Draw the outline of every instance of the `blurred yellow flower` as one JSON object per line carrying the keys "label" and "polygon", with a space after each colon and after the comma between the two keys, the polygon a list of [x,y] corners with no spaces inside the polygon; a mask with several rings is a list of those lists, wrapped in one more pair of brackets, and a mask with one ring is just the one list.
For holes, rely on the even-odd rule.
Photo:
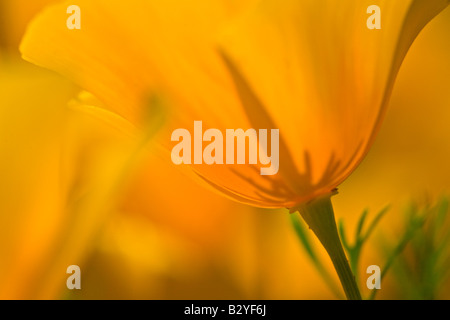
{"label": "blurred yellow flower", "polygon": [[86,255],[95,244],[94,240],[116,202],[118,191],[122,189],[124,175],[129,171],[128,164],[137,145],[111,129],[110,125],[95,121],[90,117],[67,108],[67,104],[78,90],[73,84],[50,72],[20,61],[8,58],[8,63],[0,63],[0,148],[1,152],[0,163],[0,241],[0,299],[52,299],[60,296],[61,290],[65,288],[66,269],[69,265],[82,263]]}
{"label": "blurred yellow flower", "polygon": [[[40,285],[48,259],[59,233],[59,229],[64,223],[64,216],[60,214],[63,203],[63,192],[60,188],[59,163],[60,158],[58,152],[61,141],[60,135],[55,133],[60,131],[65,121],[66,114],[63,107],[73,92],[73,87],[55,75],[28,65],[12,63],[10,64],[0,64],[0,84],[2,89],[0,93],[0,174],[1,178],[0,191],[0,240],[2,244],[0,248],[0,298],[17,298],[30,297],[42,289]],[[48,94],[50,86],[52,94]]]}
{"label": "blurred yellow flower", "polygon": [[259,165],[195,166],[195,170],[202,178],[233,199],[260,207],[293,207],[332,192],[359,164],[368,150],[380,125],[400,65],[410,45],[422,27],[448,4],[448,0],[375,1],[382,9],[382,30],[369,30],[366,25],[366,9],[373,1],[349,1],[344,4],[340,1],[283,1],[245,1],[238,6],[232,1],[133,1],[125,3],[98,0],[70,2],[82,7],[83,25],[81,30],[68,30],[60,16],[69,2],[50,7],[33,22],[20,47],[25,59],[62,73],[96,96],[111,110],[138,126],[147,115],[148,98],[155,94],[162,98],[170,110],[169,123],[160,135],[163,144],[170,148],[170,134],[175,128],[191,126],[194,120],[201,120],[207,128],[280,128],[280,171],[276,176],[262,177],[259,173]]}

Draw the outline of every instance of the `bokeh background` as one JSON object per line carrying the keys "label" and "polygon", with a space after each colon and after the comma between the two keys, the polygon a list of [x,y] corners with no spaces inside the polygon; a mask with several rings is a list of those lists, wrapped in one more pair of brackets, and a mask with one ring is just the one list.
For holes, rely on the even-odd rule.
{"label": "bokeh background", "polygon": [[[50,0],[0,0],[0,299],[336,299],[307,256],[296,235],[287,211],[250,208],[228,200],[197,184],[172,164],[163,161],[151,150],[133,154],[133,142],[104,122],[85,114],[68,109],[66,104],[78,94],[78,88],[55,74],[40,69],[21,60],[17,47],[28,23]],[[446,9],[424,29],[411,48],[399,74],[386,118],[374,146],[362,164],[340,188],[333,200],[337,219],[342,220],[351,235],[363,210],[369,209],[369,219],[386,206],[391,207],[363,250],[358,277],[365,297],[371,293],[365,287],[366,267],[374,264],[382,266],[407,227],[406,214],[413,204],[424,209],[450,194],[450,177],[450,10]],[[410,278],[400,278],[401,266],[393,267],[383,281],[377,299],[450,298],[450,283],[445,276],[438,278],[430,296],[420,292],[429,280],[417,259],[424,248],[437,246],[425,231],[402,252],[411,273]],[[66,288],[66,267],[73,264],[80,265],[82,272],[82,290],[71,291]],[[444,247],[437,258],[444,269],[450,267],[449,248]],[[446,211],[446,220],[439,224],[441,237],[450,233],[449,217]],[[324,252],[314,240],[314,246],[326,266],[332,268]]]}

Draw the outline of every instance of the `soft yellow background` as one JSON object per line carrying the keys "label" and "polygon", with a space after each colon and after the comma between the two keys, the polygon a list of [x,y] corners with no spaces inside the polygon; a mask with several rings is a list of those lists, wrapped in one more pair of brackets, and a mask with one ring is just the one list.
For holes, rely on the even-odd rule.
{"label": "soft yellow background", "polygon": [[[10,141],[7,149],[2,143],[0,153],[3,160],[10,156],[15,162],[0,161],[0,172],[9,172],[9,179],[2,179],[0,191],[1,242],[0,259],[0,278],[7,285],[0,288],[1,298],[101,298],[167,299],[335,299],[310,263],[292,229],[287,211],[255,209],[232,202],[194,183],[174,166],[163,161],[149,151],[133,157],[132,169],[125,178],[116,180],[108,174],[125,161],[119,157],[130,147],[111,129],[94,119],[65,111],[65,104],[77,90],[71,84],[61,83],[60,79],[18,60],[17,45],[28,21],[41,6],[52,1],[1,1],[0,101],[9,101],[1,105],[1,123],[9,125],[0,131],[2,141]],[[361,273],[370,264],[383,265],[384,257],[378,249],[380,240],[394,241],[401,231],[402,213],[410,200],[425,202],[449,191],[450,171],[450,92],[449,87],[450,67],[450,10],[447,9],[426,27],[413,45],[399,74],[387,116],[374,146],[362,164],[339,189],[340,194],[333,198],[337,219],[344,219],[348,230],[353,230],[360,213],[368,207],[373,215],[389,203],[392,207],[364,252]],[[65,199],[79,199],[84,190],[97,185],[114,184],[117,180],[123,183],[110,194],[93,196],[94,209],[87,212],[61,202]],[[79,264],[82,271],[82,291],[71,292],[65,288],[65,268],[70,264]],[[380,298],[397,298],[395,284],[388,278],[379,294]],[[46,161],[61,152],[62,147],[68,159],[63,169]],[[58,111],[43,120],[37,110],[39,106]],[[56,184],[57,174],[65,172],[62,185]],[[65,97],[55,90],[55,84],[64,86]],[[24,149],[24,141],[28,141],[35,149]],[[19,115],[22,111],[29,115],[27,122]],[[116,158],[107,169],[102,165]],[[324,252],[317,246],[324,260],[328,262]],[[360,274],[361,283],[365,283],[365,275]],[[19,185],[15,188],[9,184],[18,181]]]}

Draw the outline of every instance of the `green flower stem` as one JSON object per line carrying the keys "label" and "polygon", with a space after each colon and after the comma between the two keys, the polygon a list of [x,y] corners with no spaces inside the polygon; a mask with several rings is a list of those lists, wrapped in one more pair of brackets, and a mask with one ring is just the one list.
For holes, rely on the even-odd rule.
{"label": "green flower stem", "polygon": [[295,208],[298,210],[305,221],[323,245],[332,261],[333,264],[338,275],[346,296],[350,300],[361,300],[361,295],[345,254],[340,241],[335,220],[333,208],[331,202],[331,196],[328,196],[319,198]]}

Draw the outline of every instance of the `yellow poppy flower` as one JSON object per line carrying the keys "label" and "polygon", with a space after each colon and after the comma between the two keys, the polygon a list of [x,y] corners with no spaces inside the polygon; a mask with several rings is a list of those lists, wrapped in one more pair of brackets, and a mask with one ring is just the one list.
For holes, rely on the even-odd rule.
{"label": "yellow poppy flower", "polygon": [[369,30],[366,25],[368,1],[321,1],[285,1],[282,6],[276,1],[263,1],[254,7],[251,1],[237,8],[224,1],[134,1],[124,3],[98,0],[70,2],[82,8],[82,30],[70,30],[62,23],[68,3],[59,4],[44,12],[31,26],[22,44],[22,51],[25,58],[37,64],[56,70],[69,77],[102,100],[106,106],[135,124],[140,124],[149,94],[156,93],[162,95],[174,109],[168,129],[162,136],[164,144],[170,144],[169,133],[180,127],[191,128],[194,120],[202,120],[206,128],[280,128],[280,172],[273,176],[262,176],[251,165],[206,166],[197,164],[196,169],[203,178],[234,199],[261,207],[291,207],[331,192],[354,170],[368,150],[379,126],[400,64],[414,38],[425,24],[447,5],[449,1],[376,1],[382,11],[382,30]]}
{"label": "yellow poppy flower", "polygon": [[[237,1],[132,0],[125,3],[102,0],[82,0],[53,6],[40,15],[30,27],[21,47],[25,59],[62,73],[99,98],[106,107],[137,126],[143,125],[150,113],[148,100],[157,98],[168,108],[169,122],[160,135],[161,142],[169,148],[173,146],[169,134],[178,128],[191,128],[195,120],[202,120],[203,129],[217,128],[223,132],[229,128],[279,129],[279,169],[276,175],[266,176],[259,174],[264,163],[240,165],[194,165],[195,172],[216,189],[238,201],[260,207],[288,208],[299,211],[330,253],[343,283],[352,282],[334,225],[330,197],[334,191],[355,169],[367,153],[380,126],[400,65],[415,37],[431,19],[448,5],[448,0],[367,1],[311,0],[281,2],[277,0],[245,1],[237,5]],[[80,6],[82,15],[82,30],[69,30],[63,21],[68,4]],[[368,29],[368,8],[375,4],[381,9],[381,29]],[[345,288],[347,296],[359,298],[351,285]]]}

